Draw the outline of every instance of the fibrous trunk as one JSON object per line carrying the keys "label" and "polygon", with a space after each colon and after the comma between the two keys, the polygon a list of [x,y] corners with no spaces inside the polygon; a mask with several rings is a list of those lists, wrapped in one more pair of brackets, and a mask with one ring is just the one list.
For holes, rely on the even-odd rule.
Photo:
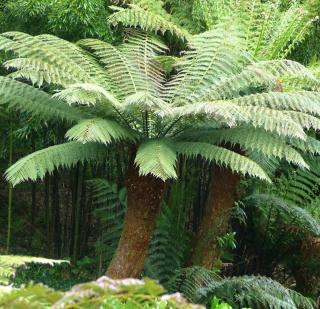
{"label": "fibrous trunk", "polygon": [[237,197],[237,187],[239,183],[240,176],[234,173],[229,168],[215,166],[213,169],[213,173],[207,201],[202,220],[199,227],[195,240],[195,244],[191,259],[191,264],[205,267],[206,268],[211,269],[216,266],[222,254],[218,239],[219,237],[223,237],[228,232],[230,221],[230,212]]}
{"label": "fibrous trunk", "polygon": [[124,226],[118,246],[118,247],[106,273],[110,277],[115,279],[128,278],[137,278],[142,272],[149,245],[153,232],[157,216],[159,211],[164,189],[164,182],[161,180],[150,175],[144,176],[139,175],[137,167],[131,164],[128,171],[127,182],[127,211],[125,217]]}

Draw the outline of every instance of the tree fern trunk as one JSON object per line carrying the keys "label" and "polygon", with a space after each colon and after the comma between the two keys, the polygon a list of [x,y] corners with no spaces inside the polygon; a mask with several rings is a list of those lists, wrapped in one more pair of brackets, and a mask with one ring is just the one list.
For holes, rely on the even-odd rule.
{"label": "tree fern trunk", "polygon": [[128,170],[127,183],[127,210],[125,218],[124,226],[118,247],[106,273],[110,278],[126,278],[131,277],[135,278],[139,276],[143,269],[150,241],[152,236],[157,216],[159,212],[161,202],[164,190],[164,182],[161,180],[150,175],[144,176],[140,176],[136,167],[132,163]]}
{"label": "tree fern trunk", "polygon": [[236,200],[237,192],[237,187],[239,183],[240,177],[227,168],[223,168],[216,166],[213,169],[213,173],[206,206],[204,212],[203,218],[200,224],[195,240],[195,244],[191,259],[191,264],[205,267],[211,269],[215,266],[220,259],[222,251],[219,245],[218,238],[226,234],[228,230],[230,221],[230,212]]}

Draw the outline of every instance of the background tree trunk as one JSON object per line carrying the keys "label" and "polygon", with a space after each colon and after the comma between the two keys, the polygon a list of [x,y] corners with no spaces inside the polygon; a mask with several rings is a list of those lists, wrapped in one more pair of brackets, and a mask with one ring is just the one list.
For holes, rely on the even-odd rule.
{"label": "background tree trunk", "polygon": [[157,216],[158,215],[164,190],[164,182],[161,180],[150,175],[144,176],[140,176],[137,168],[132,163],[128,170],[127,183],[127,211],[125,217],[124,226],[118,247],[106,273],[109,277],[117,279],[126,278],[130,277],[135,278],[139,276],[143,269],[150,241],[152,237]]}
{"label": "background tree trunk", "polygon": [[216,265],[220,258],[222,253],[217,237],[221,237],[227,233],[230,221],[230,212],[237,197],[237,187],[239,183],[240,177],[238,174],[234,174],[230,169],[216,166],[213,169],[213,173],[208,197],[202,220],[195,238],[195,244],[191,258],[191,264],[205,267],[211,269]]}

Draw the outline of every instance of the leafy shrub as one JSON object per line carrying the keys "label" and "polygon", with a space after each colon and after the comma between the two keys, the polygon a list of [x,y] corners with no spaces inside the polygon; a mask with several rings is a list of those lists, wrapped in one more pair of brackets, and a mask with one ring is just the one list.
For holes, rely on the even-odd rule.
{"label": "leafy shrub", "polygon": [[0,290],[0,308],[12,309],[21,308],[32,308],[36,309],[51,308],[55,309],[62,308],[98,308],[105,309],[109,308],[126,309],[142,308],[175,309],[190,309],[203,308],[202,306],[190,304],[178,293],[171,295],[163,295],[164,289],[159,285],[150,279],[140,280],[133,279],[117,280],[113,280],[106,277],[102,277],[95,281],[74,286],[71,290],[65,293],[55,291],[41,284],[31,285],[17,289],[9,287]]}
{"label": "leafy shrub", "polygon": [[89,280],[94,280],[97,276],[96,267],[97,267],[94,259],[88,257],[84,257],[83,259],[77,261],[76,265],[67,263],[58,264],[53,267],[46,265],[41,265],[33,263],[30,264],[26,267],[19,267],[16,271],[14,277],[11,277],[10,283],[16,287],[20,287],[21,285],[26,284],[31,281],[35,283],[41,283],[51,288],[65,291],[70,289],[73,285],[85,282]]}
{"label": "leafy shrub", "polygon": [[29,265],[33,263],[34,264],[43,264],[52,266],[57,264],[66,263],[68,262],[65,260],[56,260],[48,259],[40,257],[20,256],[8,255],[0,255],[0,284],[5,285],[9,283],[13,276],[15,276],[16,272],[17,269],[23,267],[24,269]]}

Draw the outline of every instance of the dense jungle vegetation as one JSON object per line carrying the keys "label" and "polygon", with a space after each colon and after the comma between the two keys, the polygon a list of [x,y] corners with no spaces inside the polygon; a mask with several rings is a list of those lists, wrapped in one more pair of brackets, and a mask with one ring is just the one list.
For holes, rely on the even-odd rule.
{"label": "dense jungle vegetation", "polygon": [[320,0],[1,0],[0,7],[0,262],[0,308],[107,308],[316,309],[320,307],[320,88]]}

